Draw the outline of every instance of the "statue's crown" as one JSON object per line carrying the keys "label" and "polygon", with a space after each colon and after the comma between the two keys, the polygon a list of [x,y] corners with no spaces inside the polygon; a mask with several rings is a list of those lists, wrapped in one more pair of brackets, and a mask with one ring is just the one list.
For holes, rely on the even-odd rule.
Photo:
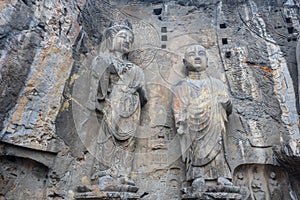
{"label": "statue's crown", "polygon": [[119,21],[114,21],[110,23],[109,28],[118,27],[122,27],[126,28],[125,27],[130,30],[132,31],[132,25],[128,19],[123,19]]}

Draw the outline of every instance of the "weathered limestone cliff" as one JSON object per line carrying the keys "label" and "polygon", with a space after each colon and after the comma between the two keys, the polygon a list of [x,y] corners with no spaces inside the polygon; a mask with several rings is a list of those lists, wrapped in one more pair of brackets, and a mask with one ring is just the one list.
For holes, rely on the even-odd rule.
{"label": "weathered limestone cliff", "polygon": [[[103,32],[112,21],[128,18],[133,26],[134,39],[133,50],[128,54],[128,59],[142,68],[145,78],[148,100],[141,112],[141,123],[137,131],[132,177],[139,189],[136,195],[141,199],[181,199],[182,187],[189,184],[185,180],[185,166],[181,159],[180,147],[175,128],[171,104],[171,98],[174,86],[185,77],[185,71],[182,61],[186,47],[192,44],[201,44],[207,49],[210,75],[222,81],[228,89],[232,100],[233,110],[226,127],[227,133],[223,140],[226,152],[226,160],[230,168],[234,184],[240,187],[241,199],[300,199],[300,184],[299,115],[300,111],[299,98],[299,70],[300,50],[296,51],[300,27],[299,2],[294,0],[270,0],[266,1],[254,0],[151,0],[147,1],[105,0],[5,0],[0,2],[0,184],[0,199],[47,199],[51,200],[64,199],[110,199],[107,194],[98,188],[98,181],[103,171],[110,169],[98,160],[97,140],[100,126],[99,113],[93,113],[94,125],[84,126],[88,119],[86,101],[91,89],[89,82],[91,78],[93,58],[101,54],[106,41]],[[121,195],[115,199],[127,199]]]}

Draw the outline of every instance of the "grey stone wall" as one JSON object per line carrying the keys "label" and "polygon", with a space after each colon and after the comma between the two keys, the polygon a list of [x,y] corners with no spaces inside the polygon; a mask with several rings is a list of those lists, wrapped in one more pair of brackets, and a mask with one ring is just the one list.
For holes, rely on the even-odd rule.
{"label": "grey stone wall", "polygon": [[184,176],[185,166],[181,161],[178,140],[174,126],[170,102],[173,86],[185,76],[182,60],[184,50],[188,45],[199,43],[207,48],[211,75],[221,80],[229,89],[233,103],[233,113],[229,120],[225,142],[227,161],[230,166],[234,183],[243,187],[243,199],[299,199],[299,156],[297,140],[299,139],[298,116],[299,111],[298,74],[296,55],[297,36],[300,29],[299,22],[299,3],[289,4],[282,0],[263,1],[255,0],[219,0],[205,1],[197,0],[181,1],[133,1],[113,0],[109,1],[83,0],[72,1],[38,0],[0,1],[0,175],[0,199],[74,199],[80,191],[80,186],[85,186],[97,192],[97,172],[108,168],[95,159],[96,150],[93,145],[97,132],[95,128],[87,136],[78,130],[78,123],[83,121],[84,113],[76,112],[77,101],[76,96],[88,92],[88,75],[92,60],[99,52],[104,43],[102,32],[115,19],[127,18],[133,22],[133,29],[135,34],[134,49],[129,55],[129,59],[141,66],[145,74],[149,99],[142,111],[140,128],[138,134],[133,176],[139,188],[138,195],[143,199],[180,199],[182,186],[186,185]]}

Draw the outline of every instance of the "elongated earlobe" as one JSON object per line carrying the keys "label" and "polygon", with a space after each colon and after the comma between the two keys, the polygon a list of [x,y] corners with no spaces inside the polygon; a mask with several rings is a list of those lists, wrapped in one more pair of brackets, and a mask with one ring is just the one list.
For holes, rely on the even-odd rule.
{"label": "elongated earlobe", "polygon": [[111,51],[113,48],[113,40],[110,38],[109,37],[106,41],[106,48]]}

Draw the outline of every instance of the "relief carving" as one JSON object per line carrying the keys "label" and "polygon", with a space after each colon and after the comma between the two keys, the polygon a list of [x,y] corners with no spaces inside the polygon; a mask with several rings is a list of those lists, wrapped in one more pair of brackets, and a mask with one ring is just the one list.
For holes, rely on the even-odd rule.
{"label": "relief carving", "polygon": [[99,186],[103,190],[111,190],[137,192],[135,184],[130,178],[131,169],[134,156],[135,144],[135,137],[136,131],[139,125],[141,107],[147,102],[147,97],[145,88],[144,73],[140,67],[127,60],[127,56],[132,46],[134,39],[131,23],[126,19],[119,22],[115,22],[111,24],[109,28],[105,31],[104,36],[106,40],[106,49],[104,53],[96,57],[92,64],[92,73],[91,84],[88,102],[90,108],[96,110],[97,116],[100,123],[100,128],[97,141],[98,145],[97,153],[97,157],[101,163],[103,163],[109,167],[104,176],[99,178]]}
{"label": "relief carving", "polygon": [[278,200],[283,199],[283,196],[278,182],[276,173],[272,171],[271,173],[270,171],[269,178],[270,176],[269,181],[269,189],[271,197],[272,200]]}
{"label": "relief carving", "polygon": [[[269,1],[250,0],[226,1],[141,0],[127,1],[118,0],[86,1],[15,1],[0,2],[0,83],[0,111],[0,199],[122,199],[165,200],[192,199],[295,200],[300,199],[300,137],[299,133],[300,95],[300,2],[295,0]],[[184,56],[183,64],[179,61]]]}
{"label": "relief carving", "polygon": [[260,200],[266,199],[266,192],[264,190],[262,181],[260,179],[259,175],[255,170],[253,173],[253,179],[251,183],[251,186],[253,193],[255,199]]}
{"label": "relief carving", "polygon": [[230,98],[225,85],[219,80],[208,76],[206,72],[208,60],[205,47],[199,45],[192,45],[186,50],[183,62],[187,70],[187,77],[176,85],[174,89],[173,104],[172,106],[175,120],[175,125],[180,139],[182,158],[186,165],[186,180],[192,184],[192,193],[221,191],[227,188],[229,192],[236,192],[235,187],[231,182],[231,173],[228,165],[226,161],[223,145],[223,137],[226,137],[226,132],[225,125],[232,110],[232,106]]}

